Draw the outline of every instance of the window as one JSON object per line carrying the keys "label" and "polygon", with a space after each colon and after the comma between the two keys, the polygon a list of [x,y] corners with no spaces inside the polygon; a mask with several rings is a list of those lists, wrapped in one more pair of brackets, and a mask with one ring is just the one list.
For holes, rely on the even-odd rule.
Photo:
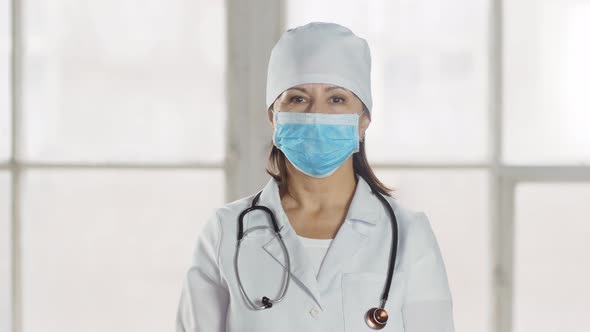
{"label": "window", "polygon": [[10,111],[11,107],[11,95],[12,91],[10,87],[11,77],[11,65],[10,61],[11,55],[11,25],[10,8],[8,0],[0,0],[0,29],[0,162],[5,162],[9,159],[10,149],[12,143],[11,136],[11,115]]}
{"label": "window", "polygon": [[0,331],[10,331],[11,311],[12,302],[11,281],[12,277],[11,256],[12,251],[11,244],[11,235],[12,229],[10,221],[11,184],[10,179],[10,174],[3,169],[0,173]]}
{"label": "window", "polygon": [[[85,3],[70,1],[56,3],[34,0],[25,3],[23,76],[22,141],[18,157],[23,160],[42,162],[89,162],[164,163],[195,162],[220,163],[224,157],[224,135],[220,129],[224,122],[224,42],[224,16],[222,4],[208,6],[206,10],[200,10],[201,4],[182,1],[163,2],[157,1],[117,1]],[[205,145],[202,137],[210,137]],[[208,45],[205,53],[202,45]]]}
{"label": "window", "polygon": [[[33,0],[19,4],[15,19],[20,30],[15,34],[19,66],[12,64],[19,87],[18,103],[8,105],[11,36],[5,23],[11,12],[4,1],[0,2],[0,75],[0,256],[0,327],[0,331],[61,331],[66,330],[103,331],[163,331],[172,327],[180,294],[180,286],[190,262],[195,239],[202,224],[224,200],[224,182],[225,136],[222,130],[225,119],[225,8],[223,2],[209,1],[109,1],[93,2]],[[9,239],[12,205],[16,208],[17,238]],[[12,268],[16,269],[18,278],[11,281],[17,306],[12,308],[10,288]],[[11,178],[17,185],[17,196],[11,197]],[[12,140],[16,143],[15,155],[10,155]],[[17,120],[15,128],[10,127],[12,114]],[[17,244],[18,251],[12,253],[13,243]]]}
{"label": "window", "polygon": [[527,0],[505,2],[504,18],[505,22],[504,57],[505,61],[504,74],[505,115],[504,124],[506,135],[504,142],[504,159],[509,164],[574,165],[590,165],[590,101],[588,90],[590,71],[590,43],[588,43],[588,31],[590,31],[590,2],[574,0],[556,1]]}
{"label": "window", "polygon": [[[514,300],[515,318],[513,326],[513,332],[536,331],[543,332],[561,330],[576,332],[589,331],[590,323],[585,319],[587,310],[590,306],[590,244],[587,240],[590,236],[590,225],[589,220],[590,182],[570,183],[525,183],[518,184],[516,189],[515,244],[515,285]],[[540,319],[540,317],[550,317],[550,319]]]}
{"label": "window", "polygon": [[179,285],[189,264],[194,243],[199,227],[214,206],[220,205],[223,199],[223,173],[219,170],[204,171],[186,170],[123,170],[66,169],[62,170],[29,170],[22,177],[21,215],[23,252],[22,257],[22,269],[23,331],[58,331],[68,329],[83,331],[164,331],[172,325],[180,292]]}

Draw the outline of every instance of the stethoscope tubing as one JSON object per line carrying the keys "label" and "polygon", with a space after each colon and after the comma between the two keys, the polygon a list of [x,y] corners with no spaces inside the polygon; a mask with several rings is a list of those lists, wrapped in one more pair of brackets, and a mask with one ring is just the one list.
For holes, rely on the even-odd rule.
{"label": "stethoscope tubing", "polygon": [[[281,302],[285,296],[289,286],[291,269],[290,266],[290,257],[288,251],[284,242],[273,212],[268,208],[264,206],[255,206],[262,192],[261,190],[254,198],[250,207],[241,212],[239,219],[238,237],[236,251],[234,258],[234,267],[239,287],[242,294],[247,300],[251,308],[255,310],[263,310],[272,307],[272,304]],[[286,272],[285,284],[281,287],[283,290],[277,299],[271,299],[263,296],[263,305],[258,305],[251,301],[242,284],[238,266],[240,249],[242,241],[247,234],[258,229],[273,229],[275,237],[278,239],[285,256]],[[266,212],[270,215],[273,227],[267,226],[257,226],[250,228],[244,232],[243,229],[243,219],[247,213],[254,211],[255,210],[262,210]]]}
{"label": "stethoscope tubing", "polygon": [[[236,252],[234,258],[234,267],[239,287],[242,294],[247,300],[250,306],[256,310],[263,310],[272,307],[272,304],[282,301],[288,289],[291,271],[290,266],[290,257],[288,251],[284,242],[274,214],[268,207],[255,205],[263,191],[259,191],[252,201],[251,206],[241,212],[238,219],[238,230]],[[281,293],[277,299],[270,299],[263,296],[263,305],[258,305],[251,301],[244,288],[240,277],[238,265],[241,242],[248,233],[258,229],[272,229],[274,232],[274,236],[278,239],[286,259],[286,280]],[[384,309],[389,293],[393,276],[397,254],[398,240],[398,225],[396,216],[391,206],[383,196],[378,191],[371,187],[372,192],[381,202],[386,208],[390,217],[392,225],[392,244],[390,250],[390,256],[386,284],[382,293],[379,309]],[[246,214],[256,210],[262,210],[268,214],[271,218],[272,226],[257,226],[250,228],[244,232],[243,227],[243,220]]]}
{"label": "stethoscope tubing", "polygon": [[387,302],[389,293],[394,271],[396,261],[398,244],[398,224],[396,216],[391,206],[387,201],[382,195],[372,188],[373,192],[386,208],[390,216],[392,227],[392,244],[390,250],[390,258],[388,266],[388,271],[386,285],[382,293],[380,307],[378,308],[384,309],[385,303]]}

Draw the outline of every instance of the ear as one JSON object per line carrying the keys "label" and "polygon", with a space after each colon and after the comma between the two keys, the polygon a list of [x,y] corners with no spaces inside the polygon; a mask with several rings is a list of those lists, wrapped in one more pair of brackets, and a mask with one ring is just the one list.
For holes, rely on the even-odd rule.
{"label": "ear", "polygon": [[267,112],[268,119],[270,123],[273,130],[274,130],[274,125],[273,112],[270,108]]}
{"label": "ear", "polygon": [[361,141],[364,140],[365,133],[369,126],[371,121],[370,118],[370,114],[367,110],[366,112],[365,110],[359,119],[359,137]]}

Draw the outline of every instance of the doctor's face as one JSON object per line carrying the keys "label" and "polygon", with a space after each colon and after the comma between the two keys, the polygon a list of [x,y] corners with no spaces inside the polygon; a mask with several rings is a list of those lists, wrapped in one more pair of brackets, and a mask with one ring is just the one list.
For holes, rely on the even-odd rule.
{"label": "doctor's face", "polygon": [[273,110],[281,112],[314,113],[339,114],[345,114],[356,113],[360,115],[363,108],[362,101],[351,91],[335,85],[322,83],[310,83],[295,86],[283,92],[273,104]]}
{"label": "doctor's face", "polygon": [[[369,112],[363,112],[363,103],[354,93],[347,89],[335,85],[322,83],[309,83],[295,86],[286,90],[277,98],[273,104],[273,111],[278,112],[322,113],[331,114],[350,114],[354,113],[359,114],[359,137],[364,137],[364,134],[370,123],[370,117]],[[273,115],[269,110],[268,115],[269,120],[274,129]]]}

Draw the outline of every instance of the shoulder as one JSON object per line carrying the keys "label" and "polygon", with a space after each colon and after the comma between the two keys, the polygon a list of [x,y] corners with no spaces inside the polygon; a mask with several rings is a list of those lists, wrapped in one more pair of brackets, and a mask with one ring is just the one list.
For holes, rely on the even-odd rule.
{"label": "shoulder", "polygon": [[227,224],[229,220],[232,220],[238,217],[241,212],[250,206],[255,195],[253,194],[234,201],[226,203],[218,208],[214,209],[214,214],[218,222]]}
{"label": "shoulder", "polygon": [[255,197],[256,193],[250,195],[231,202],[226,203],[214,209],[209,213],[209,217],[202,225],[199,232],[198,238],[207,238],[207,240],[218,243],[220,242],[221,238],[236,233],[236,229],[238,221],[239,214],[251,205],[252,199]]}

